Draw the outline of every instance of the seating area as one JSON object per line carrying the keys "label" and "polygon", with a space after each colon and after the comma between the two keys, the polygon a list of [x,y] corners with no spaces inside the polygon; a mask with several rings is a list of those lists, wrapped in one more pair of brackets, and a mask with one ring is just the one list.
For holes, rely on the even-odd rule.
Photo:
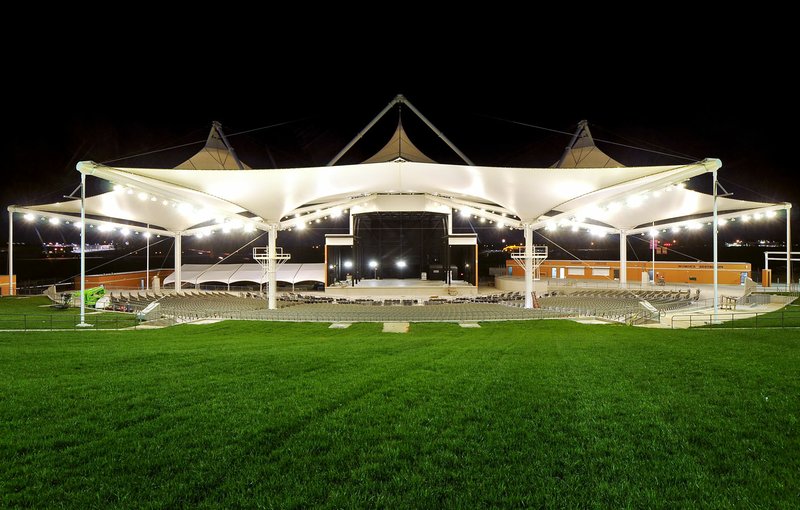
{"label": "seating area", "polygon": [[137,313],[153,302],[158,301],[161,316],[182,320],[205,318],[223,318],[261,320],[311,321],[444,321],[479,320],[508,320],[552,317],[591,316],[627,323],[635,323],[659,319],[657,315],[692,304],[691,291],[603,289],[572,289],[555,290],[538,298],[539,309],[524,309],[524,294],[516,291],[472,296],[433,296],[426,300],[402,298],[357,298],[288,292],[277,295],[278,310],[268,310],[265,294],[255,292],[234,293],[185,290],[181,294],[138,291],[110,291],[111,309]]}
{"label": "seating area", "polygon": [[327,304],[307,304],[276,310],[266,310],[244,311],[230,318],[254,320],[310,321],[333,322],[385,322],[400,321],[404,322],[427,321],[447,321],[458,322],[465,321],[518,320],[563,317],[571,315],[565,312],[546,310],[537,310],[507,307],[500,304],[469,303],[453,304],[443,304],[436,306],[384,306],[329,303]]}
{"label": "seating area", "polygon": [[546,309],[567,311],[571,310],[584,315],[591,315],[626,322],[656,319],[642,302],[649,304],[660,314],[688,306],[692,303],[693,299],[690,290],[681,291],[638,289],[633,290],[623,289],[585,289],[573,290],[566,291],[554,291],[539,298],[541,308]]}

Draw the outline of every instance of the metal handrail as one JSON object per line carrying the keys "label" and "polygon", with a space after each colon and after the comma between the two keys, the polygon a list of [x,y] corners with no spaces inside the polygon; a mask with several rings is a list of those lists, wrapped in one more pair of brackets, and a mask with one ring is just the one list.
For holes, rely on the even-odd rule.
{"label": "metal handrail", "polygon": [[[735,327],[735,321],[754,319],[753,326],[747,326],[757,328],[778,327],[782,328],[789,327],[800,327],[800,311],[782,309],[770,312],[718,312],[715,319],[715,314],[711,313],[707,314],[677,314],[672,316],[670,322],[670,327],[674,330],[676,322],[687,322],[687,317],[690,329],[694,325],[727,328]],[[796,320],[798,325],[787,325],[787,320]],[[780,326],[770,324],[778,321],[778,314],[780,317]],[[759,326],[759,317],[761,317],[761,323]],[[763,317],[768,314],[770,317]]]}

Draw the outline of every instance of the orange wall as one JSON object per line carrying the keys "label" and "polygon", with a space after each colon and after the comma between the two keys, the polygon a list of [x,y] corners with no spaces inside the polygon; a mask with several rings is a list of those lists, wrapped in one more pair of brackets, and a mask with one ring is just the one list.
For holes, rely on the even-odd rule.
{"label": "orange wall", "polygon": [[[134,271],[136,272],[116,273],[97,275],[86,275],[86,287],[96,287],[102,285],[107,289],[140,288],[141,280],[145,279],[146,275],[146,271]],[[150,275],[151,283],[153,277],[158,275],[161,281],[162,287],[164,279],[174,272],[171,268],[167,270],[151,270]],[[80,280],[78,276],[74,281],[76,288],[80,287]]]}
{"label": "orange wall", "polygon": [[[560,276],[560,269],[564,268],[566,278],[577,279],[614,281],[614,270],[620,267],[619,261],[603,261],[545,260],[540,267],[542,278],[550,278],[552,274],[552,268],[556,268],[557,276]],[[663,275],[666,283],[685,283],[708,284],[713,283],[713,262],[678,262],[656,261],[656,272]],[[751,277],[751,263],[722,262],[718,263],[719,284],[740,284],[740,273],[745,272]],[[652,270],[652,262],[640,261],[627,261],[627,281],[632,282],[641,282],[641,272]],[[506,267],[512,267],[513,276],[524,276],[524,271],[516,262],[509,260]],[[592,274],[591,267],[609,268],[609,276],[598,276]],[[567,275],[569,267],[584,267],[584,275]]]}
{"label": "orange wall", "polygon": [[[8,296],[12,294],[9,291],[9,275],[0,276],[0,296]],[[12,275],[12,279],[11,290],[12,292],[16,293],[16,275]]]}

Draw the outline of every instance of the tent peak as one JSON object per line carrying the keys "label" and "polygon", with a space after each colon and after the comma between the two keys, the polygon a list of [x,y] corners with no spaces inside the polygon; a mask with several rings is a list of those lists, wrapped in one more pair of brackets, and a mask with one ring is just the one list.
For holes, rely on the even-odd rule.
{"label": "tent peak", "polygon": [[587,120],[581,120],[578,124],[576,130],[558,162],[552,165],[553,168],[594,168],[621,167],[625,166],[612,158],[599,149],[596,145],[589,129]]}
{"label": "tent peak", "polygon": [[373,163],[395,161],[405,161],[425,163],[436,163],[433,160],[419,150],[410,140],[402,125],[402,119],[398,119],[398,124],[394,133],[387,144],[375,154],[362,163]]}
{"label": "tent peak", "polygon": [[242,170],[251,168],[243,164],[239,159],[234,148],[229,142],[222,128],[221,122],[213,121],[210,131],[204,146],[200,151],[190,158],[174,168],[179,169],[212,170]]}
{"label": "tent peak", "polygon": [[462,152],[439,130],[406,98],[402,94],[398,94],[395,98],[390,101],[385,108],[368,123],[366,127],[359,132],[326,166],[333,166],[390,110],[394,107],[400,105],[405,105],[426,125],[440,138],[466,163],[471,166],[475,164]]}

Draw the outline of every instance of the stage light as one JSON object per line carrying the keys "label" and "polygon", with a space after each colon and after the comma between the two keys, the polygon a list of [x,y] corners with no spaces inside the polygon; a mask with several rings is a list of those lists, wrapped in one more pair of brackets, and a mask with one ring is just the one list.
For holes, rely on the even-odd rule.
{"label": "stage light", "polygon": [[329,269],[332,270],[336,267],[332,264],[330,266],[329,264]]}
{"label": "stage light", "polygon": [[24,219],[29,222],[34,220],[35,218],[35,216],[34,215],[30,213],[27,213],[24,215]]}
{"label": "stage light", "polygon": [[150,200],[154,202],[158,201],[156,200],[158,199],[154,196],[151,196]]}
{"label": "stage light", "polygon": [[317,218],[315,221],[315,223],[319,223],[321,222],[320,218]]}
{"label": "stage light", "polygon": [[557,230],[557,226],[555,222],[548,222],[545,227],[547,231],[555,231]]}
{"label": "stage light", "polygon": [[167,200],[163,200],[162,203],[163,206],[167,206],[169,205],[169,201]]}
{"label": "stage light", "polygon": [[150,232],[146,232],[142,235],[147,239],[150,239],[152,235],[151,234]]}
{"label": "stage light", "polygon": [[767,211],[765,214],[767,218],[773,218],[777,216],[777,215],[776,211],[772,210],[771,211]]}
{"label": "stage light", "polygon": [[721,226],[723,226],[727,224],[728,220],[724,218],[720,218],[718,221],[718,225]]}
{"label": "stage light", "polygon": [[127,228],[122,228],[121,230],[120,228],[120,232],[123,236],[127,236],[130,234],[130,230]]}
{"label": "stage light", "polygon": [[374,269],[378,267],[378,262],[374,260],[370,260],[368,264],[370,268]]}
{"label": "stage light", "polygon": [[497,228],[501,229],[505,227],[505,224],[502,222],[498,222],[497,224]]}
{"label": "stage light", "polygon": [[53,217],[52,217],[48,220],[51,225],[58,225],[60,222],[59,218]]}
{"label": "stage light", "polygon": [[649,232],[649,236],[652,238],[654,238],[658,236],[658,231],[654,229],[651,229]]}
{"label": "stage light", "polygon": [[306,228],[306,225],[304,221],[302,220],[300,220],[296,222],[295,226],[298,230],[302,230]]}
{"label": "stage light", "polygon": [[342,214],[342,210],[339,208],[333,208],[331,211],[331,216],[335,218],[337,218],[341,216]]}
{"label": "stage light", "polygon": [[702,224],[696,222],[692,222],[687,225],[687,229],[692,230],[698,230],[702,228]]}
{"label": "stage light", "polygon": [[345,260],[343,264],[344,268],[348,269],[352,268],[353,264],[352,261],[348,260]]}
{"label": "stage light", "polygon": [[80,229],[82,226],[82,222],[74,222],[73,225],[75,228]]}
{"label": "stage light", "polygon": [[396,263],[397,267],[403,269],[401,268],[405,268],[407,265],[405,261],[403,260],[398,260]]}
{"label": "stage light", "polygon": [[681,229],[681,227],[679,226],[673,226],[671,230],[672,233],[679,233]]}
{"label": "stage light", "polygon": [[748,215],[743,215],[741,218],[741,219],[743,222],[747,222],[750,221],[751,217]]}
{"label": "stage light", "polygon": [[762,213],[755,213],[754,215],[754,219],[756,220],[760,220],[764,217]]}
{"label": "stage light", "polygon": [[149,197],[147,193],[141,192],[137,195],[139,199],[143,201],[148,199]]}
{"label": "stage light", "polygon": [[122,185],[116,184],[113,187],[113,191],[118,192],[124,190],[124,188]]}
{"label": "stage light", "polygon": [[127,190],[126,188],[126,193],[129,195],[131,195],[135,192],[132,189],[128,188]]}
{"label": "stage light", "polygon": [[107,225],[100,225],[98,228],[99,231],[104,232],[109,232],[113,230],[113,229],[111,226]]}
{"label": "stage light", "polygon": [[253,225],[249,223],[245,225],[244,224],[243,231],[249,233],[253,232],[256,230],[254,225]]}
{"label": "stage light", "polygon": [[231,227],[228,225],[224,225],[222,228],[222,232],[226,234],[231,232]]}
{"label": "stage light", "polygon": [[467,208],[463,208],[459,211],[459,215],[463,218],[470,218],[468,217],[472,214],[471,213]]}
{"label": "stage light", "polygon": [[577,224],[573,224],[571,227],[571,231],[574,232],[578,232],[579,230],[579,226]]}

